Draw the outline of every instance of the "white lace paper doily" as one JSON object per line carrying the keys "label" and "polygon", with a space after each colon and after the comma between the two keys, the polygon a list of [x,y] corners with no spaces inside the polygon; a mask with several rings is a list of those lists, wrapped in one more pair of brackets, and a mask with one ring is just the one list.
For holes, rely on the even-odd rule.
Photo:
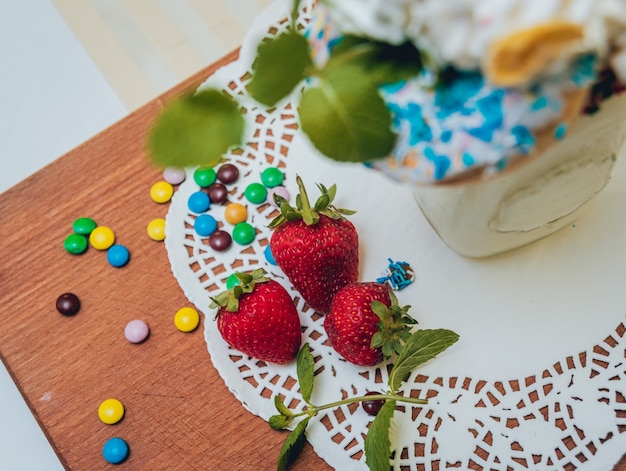
{"label": "white lace paper doily", "polygon": [[[227,89],[243,103],[249,127],[246,146],[227,156],[240,170],[241,178],[229,188],[229,201],[245,203],[258,236],[250,246],[233,245],[227,252],[216,252],[193,229],[194,214],[187,209],[187,197],[199,189],[190,175],[174,195],[166,220],[166,246],[172,270],[187,298],[205,313],[205,336],[212,361],[230,390],[248,410],[266,419],[275,413],[272,397],[278,393],[291,408],[301,409],[294,364],[278,366],[254,360],[228,347],[218,333],[208,297],[225,288],[226,278],[234,271],[245,271],[261,266],[290,291],[302,316],[303,340],[311,345],[317,365],[313,402],[320,405],[351,395],[386,390],[387,366],[364,368],[345,363],[328,345],[321,316],[308,308],[278,268],[267,263],[263,252],[271,236],[267,226],[276,211],[271,204],[252,205],[242,197],[247,184],[260,181],[260,173],[270,165],[283,169],[286,187],[295,195],[295,174],[301,175],[312,198],[316,197],[315,183],[338,184],[337,206],[358,210],[351,218],[360,234],[361,280],[374,280],[383,274],[389,259],[407,261],[417,274],[414,284],[397,293],[401,304],[410,304],[422,328],[448,327],[462,336],[455,346],[408,377],[403,394],[429,398],[429,406],[418,407],[399,404],[392,427],[394,450],[391,463],[394,470],[483,469],[507,470],[550,469],[593,470],[610,469],[626,450],[625,346],[626,270],[626,221],[622,210],[626,189],[626,161],[618,158],[614,179],[585,217],[551,237],[527,247],[485,260],[469,260],[454,253],[437,238],[417,207],[407,189],[360,165],[337,165],[318,155],[299,132],[290,99],[270,111],[258,107],[244,92],[256,46],[261,37],[275,35],[286,29],[290,1],[278,1],[264,12],[246,38],[238,61],[219,70],[206,84]],[[354,404],[322,413],[308,425],[307,438],[318,454],[337,470],[364,470],[363,438],[371,418]],[[224,206],[213,205],[208,212],[222,222]],[[306,2],[301,22],[307,21],[310,4]]]}

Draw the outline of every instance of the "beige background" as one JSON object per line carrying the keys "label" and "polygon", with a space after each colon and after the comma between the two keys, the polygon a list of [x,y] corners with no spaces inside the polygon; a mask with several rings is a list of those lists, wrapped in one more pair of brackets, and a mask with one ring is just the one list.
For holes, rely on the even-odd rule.
{"label": "beige background", "polygon": [[53,4],[129,111],[133,110],[239,46],[247,30],[257,16],[273,0],[53,0]]}

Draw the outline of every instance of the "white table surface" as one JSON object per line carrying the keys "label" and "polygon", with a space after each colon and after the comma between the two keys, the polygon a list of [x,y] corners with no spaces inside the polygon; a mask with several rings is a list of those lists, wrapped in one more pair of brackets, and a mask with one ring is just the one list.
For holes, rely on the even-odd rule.
{"label": "white table surface", "polygon": [[[132,57],[157,77],[170,76],[170,82],[162,81],[152,91],[155,97],[181,80],[169,70],[158,70],[159,58],[154,57],[154,51],[145,48],[151,33],[141,19],[161,15],[153,21],[167,22],[166,15],[170,13],[172,34],[180,36],[183,30],[190,47],[202,43],[205,50],[195,46],[197,62],[183,64],[186,68],[178,73],[190,75],[189,68],[199,70],[210,63],[207,54],[212,53],[216,59],[233,48],[232,41],[241,41],[246,28],[240,17],[235,18],[233,11],[239,1],[210,0],[206,3],[193,0],[149,0],[132,3],[115,0],[79,0],[71,4],[63,0],[0,0],[0,194],[128,114],[133,105],[140,105],[128,91],[113,88],[112,71],[96,61],[108,52],[86,47],[85,37],[79,38],[76,27],[82,21],[77,12],[100,12],[105,20],[111,20],[109,32],[118,33]],[[0,471],[55,471],[63,468],[4,365],[0,361]],[[244,21],[252,22],[255,14],[270,0],[246,1],[248,16]],[[229,33],[231,43],[217,41],[220,31]],[[162,38],[152,36],[153,45],[158,49]],[[206,51],[206,38],[211,38],[213,49]],[[170,42],[180,48],[178,37],[169,37]],[[181,27],[182,21],[190,23],[194,28]],[[143,15],[137,8],[144,8],[150,15]],[[231,27],[227,22],[235,19],[238,23]],[[91,37],[92,44],[98,45],[98,38]],[[152,32],[161,30],[152,24]],[[200,15],[193,15],[200,9],[204,16]],[[92,14],[92,21],[101,21]],[[127,10],[117,13],[116,8]],[[145,56],[136,57],[139,51]],[[138,31],[145,31],[142,38]]]}

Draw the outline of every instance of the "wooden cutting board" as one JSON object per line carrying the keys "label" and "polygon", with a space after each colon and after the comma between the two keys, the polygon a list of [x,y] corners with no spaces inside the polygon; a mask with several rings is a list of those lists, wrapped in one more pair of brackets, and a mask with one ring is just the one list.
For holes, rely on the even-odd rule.
{"label": "wooden cutting board", "polygon": [[[147,130],[165,101],[185,91],[192,90],[219,67],[237,58],[236,51],[132,114],[0,196],[1,262],[0,269],[2,320],[0,331],[0,355],[64,466],[72,471],[117,469],[158,471],[163,470],[259,471],[276,469],[276,459],[287,432],[273,432],[265,421],[247,412],[227,389],[210,361],[201,327],[187,335],[174,328],[173,315],[180,308],[189,304],[171,273],[164,245],[149,239],[145,229],[150,220],[165,216],[168,206],[155,203],[149,197],[150,186],[161,178],[161,171],[149,163],[144,147]],[[90,247],[84,255],[69,255],[62,247],[74,219],[85,216],[114,229],[118,242],[130,248],[131,262],[121,269],[108,265],[105,253]],[[100,455],[104,442],[115,435],[128,441],[132,453],[123,465],[108,465]],[[97,416],[98,405],[110,396],[120,399],[126,407],[125,418],[116,425],[104,425]],[[122,332],[127,322],[137,318],[146,321],[152,330],[148,341],[138,345],[127,343]],[[61,316],[54,307],[58,296],[67,291],[79,295],[83,309],[73,317]],[[307,446],[292,470],[325,471],[332,469]],[[614,470],[626,471],[626,459],[622,459]]]}
{"label": "wooden cutting board", "polygon": [[[177,330],[172,319],[178,308],[190,305],[172,275],[163,243],[150,240],[145,229],[151,219],[165,217],[168,207],[153,202],[149,195],[151,185],[162,178],[161,171],[149,163],[144,147],[146,132],[165,101],[184,91],[193,89],[216,69],[238,56],[235,52],[135,112],[0,196],[0,226],[3,230],[0,257],[2,324],[0,331],[0,355],[65,467],[74,471],[103,469],[180,470],[274,470],[278,453],[286,434],[272,431],[265,421],[246,411],[225,386],[211,362],[201,327],[188,335]],[[64,250],[63,243],[77,217],[87,216],[113,229],[119,242],[130,249],[131,262],[120,269],[107,264],[106,254],[91,247],[82,255],[71,255]],[[128,441],[132,453],[122,466],[108,465],[100,455],[104,442],[115,435]],[[101,401],[110,397],[119,398],[127,408],[123,421],[112,426],[101,423],[96,412]],[[127,321],[137,318],[148,322],[152,333],[144,344],[130,344],[122,334]],[[64,317],[54,309],[57,297],[68,290],[79,296],[83,307],[75,317]],[[308,444],[294,470],[330,470]]]}

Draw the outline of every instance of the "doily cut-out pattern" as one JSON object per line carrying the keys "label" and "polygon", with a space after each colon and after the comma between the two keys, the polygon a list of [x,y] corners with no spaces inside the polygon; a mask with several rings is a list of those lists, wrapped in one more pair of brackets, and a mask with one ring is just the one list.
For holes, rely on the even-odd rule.
{"label": "doily cut-out pattern", "polygon": [[[626,378],[625,347],[625,327],[622,321],[607,337],[581,351],[565,352],[557,362],[531,376],[512,371],[511,375],[497,381],[475,377],[425,375],[417,370],[406,381],[403,391],[405,395],[430,399],[427,406],[417,407],[399,403],[392,425],[392,469],[399,471],[426,471],[446,469],[520,470],[547,469],[589,470],[608,469],[617,462],[626,447],[626,400],[623,390]],[[315,358],[316,376],[312,402],[319,405],[368,392],[386,390],[388,363],[370,368],[355,367],[342,360],[329,346],[323,327],[323,317],[307,306],[279,269],[267,261],[264,253],[271,235],[267,225],[276,214],[276,209],[269,201],[259,205],[248,203],[242,194],[249,183],[260,182],[260,173],[269,166],[280,168],[286,176],[285,185],[295,195],[295,174],[302,169],[289,151],[298,133],[293,100],[286,100],[270,111],[258,106],[246,94],[245,90],[256,45],[262,37],[277,35],[287,27],[290,1],[278,1],[265,11],[250,32],[242,48],[239,60],[223,68],[208,80],[205,85],[216,86],[238,96],[249,127],[245,146],[225,156],[240,169],[240,180],[228,186],[230,201],[247,205],[250,223],[256,228],[256,238],[250,245],[241,246],[234,243],[228,251],[216,252],[193,230],[196,215],[187,208],[188,196],[199,189],[191,177],[193,168],[174,196],[166,220],[166,246],[173,273],[187,297],[205,314],[205,336],[212,362],[236,398],[251,412],[267,419],[274,414],[273,395],[280,395],[291,409],[301,410],[304,406],[300,398],[294,364],[279,366],[256,360],[228,347],[221,338],[214,322],[209,297],[225,287],[227,277],[234,271],[246,271],[262,266],[289,290],[301,315],[304,341],[310,344]],[[366,470],[363,443],[371,419],[355,403],[320,413],[309,425],[306,437],[319,455],[336,470]],[[233,228],[223,219],[224,205],[214,205],[208,210],[228,232]],[[301,26],[308,20],[312,2],[304,2]],[[350,199],[339,190],[338,197],[343,207],[350,207]],[[370,253],[378,248],[365,246],[364,251]]]}

